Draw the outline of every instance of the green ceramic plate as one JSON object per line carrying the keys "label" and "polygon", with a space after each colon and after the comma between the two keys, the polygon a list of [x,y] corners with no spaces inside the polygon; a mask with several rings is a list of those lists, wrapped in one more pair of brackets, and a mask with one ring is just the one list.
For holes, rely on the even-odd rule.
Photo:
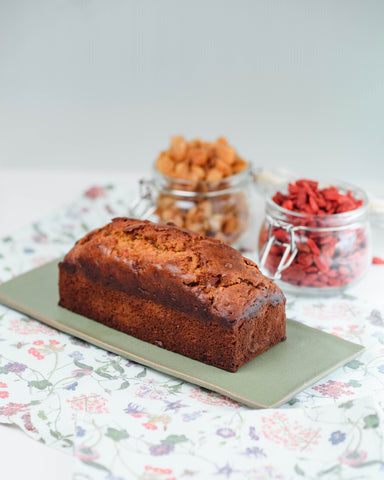
{"label": "green ceramic plate", "polygon": [[25,314],[62,331],[105,349],[165,373],[220,393],[251,407],[262,408],[278,406],[286,402],[299,392],[361,353],[363,347],[301,324],[291,320],[287,320],[287,340],[274,347],[246,364],[235,373],[230,373],[155,346],[108,327],[58,306],[58,271],[57,262],[53,262],[18,277],[0,286],[0,302],[9,307]]}

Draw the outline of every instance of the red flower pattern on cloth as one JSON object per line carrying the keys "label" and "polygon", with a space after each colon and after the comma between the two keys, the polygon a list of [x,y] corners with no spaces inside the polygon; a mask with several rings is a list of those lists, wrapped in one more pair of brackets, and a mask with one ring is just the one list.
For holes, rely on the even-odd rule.
{"label": "red flower pattern on cloth", "polygon": [[147,422],[142,424],[146,429],[151,430],[156,430],[158,428],[156,424],[152,422]]}
{"label": "red flower pattern on cloth", "polygon": [[[0,390],[0,399],[4,399],[9,397],[9,392],[5,390]],[[0,389],[3,389],[8,388],[7,384],[3,382],[0,382]]]}
{"label": "red flower pattern on cloth", "polygon": [[349,387],[351,386],[347,383],[338,381],[330,380],[326,381],[328,382],[312,387],[312,389],[318,391],[322,396],[330,397],[335,399],[339,399],[341,397],[346,395],[349,396],[356,395]]}
{"label": "red flower pattern on cloth", "polygon": [[282,412],[278,411],[270,416],[262,416],[262,433],[267,439],[277,444],[280,444],[289,450],[295,450],[302,451],[306,450],[310,451],[319,441],[321,429],[301,425],[297,420],[290,419],[288,415]]}
{"label": "red flower pattern on cloth", "polygon": [[109,402],[105,398],[100,395],[95,393],[88,394],[90,395],[83,394],[77,397],[73,397],[72,399],[66,399],[72,409],[76,411],[84,411],[88,413],[108,413],[109,411],[107,404]]}
{"label": "red flower pattern on cloth", "polygon": [[[172,474],[172,469],[168,468],[163,468],[147,465],[146,464],[144,468],[145,472],[142,478],[144,480],[156,480],[154,479],[163,480],[176,480],[176,476],[168,477],[168,476]],[[164,475],[168,475],[167,476],[167,477],[164,477]]]}
{"label": "red flower pattern on cloth", "polygon": [[93,200],[96,199],[100,198],[104,198],[106,195],[106,190],[104,187],[98,186],[94,186],[90,188],[85,192],[85,196]]}
{"label": "red flower pattern on cloth", "polygon": [[29,349],[28,352],[29,353],[35,357],[39,360],[41,360],[45,358],[45,356],[41,354],[39,350],[36,348],[33,347]]}
{"label": "red flower pattern on cloth", "polygon": [[206,392],[198,388],[192,388],[189,396],[201,402],[209,405],[226,406],[230,406],[234,408],[241,408],[241,404],[235,401],[214,392]]}
{"label": "red flower pattern on cloth", "polygon": [[4,406],[0,406],[0,415],[2,415],[8,417],[15,415],[16,415],[21,412],[23,412],[29,409],[29,405],[27,404],[17,403],[11,402]]}
{"label": "red flower pattern on cloth", "polygon": [[59,332],[48,326],[34,320],[27,319],[23,318],[19,318],[10,320],[10,325],[9,330],[13,331],[18,334],[25,335],[41,334],[46,335],[58,335]]}
{"label": "red flower pattern on cloth", "polygon": [[[32,343],[37,347],[31,347],[28,351],[28,352],[39,360],[41,360],[45,358],[45,356],[59,351],[63,349],[63,347],[58,348],[59,342],[55,340],[51,339],[45,344],[43,340],[37,340]],[[38,347],[40,348],[35,348]]]}

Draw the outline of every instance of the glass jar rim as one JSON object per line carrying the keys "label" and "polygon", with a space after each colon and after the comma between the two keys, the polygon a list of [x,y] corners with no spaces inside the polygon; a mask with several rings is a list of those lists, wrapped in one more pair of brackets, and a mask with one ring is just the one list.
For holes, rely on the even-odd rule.
{"label": "glass jar rim", "polygon": [[242,181],[247,179],[252,173],[253,165],[248,161],[248,165],[241,171],[229,176],[226,176],[220,179],[216,180],[189,180],[170,176],[163,173],[153,164],[152,169],[157,179],[164,179],[168,182],[173,183],[177,182],[177,184],[188,186],[218,186],[224,182],[228,182],[231,186],[232,184],[236,185]]}
{"label": "glass jar rim", "polygon": [[345,182],[337,180],[328,180],[320,179],[318,182],[321,188],[334,187],[338,189],[338,191],[343,190],[346,192],[351,191],[353,195],[357,197],[359,200],[363,200],[363,204],[359,207],[345,212],[328,214],[303,213],[287,209],[279,205],[273,200],[273,197],[278,191],[285,192],[290,182],[284,182],[276,185],[266,199],[267,208],[270,207],[281,214],[288,215],[297,219],[308,219],[309,217],[314,220],[319,219],[323,220],[329,218],[336,219],[342,221],[349,221],[366,214],[368,210],[369,203],[368,196],[363,189],[355,185]]}

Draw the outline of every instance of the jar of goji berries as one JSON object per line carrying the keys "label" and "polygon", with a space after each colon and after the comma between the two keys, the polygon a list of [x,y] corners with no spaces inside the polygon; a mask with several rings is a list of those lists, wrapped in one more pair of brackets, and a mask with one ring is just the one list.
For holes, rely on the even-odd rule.
{"label": "jar of goji berries", "polygon": [[309,180],[299,180],[294,184],[290,183],[276,188],[266,200],[266,216],[259,235],[259,255],[260,267],[263,272],[279,283],[282,289],[292,293],[313,294],[338,294],[359,280],[366,272],[371,262],[371,247],[368,217],[368,200],[364,191],[352,185],[339,182],[325,183],[320,184]]}
{"label": "jar of goji berries", "polygon": [[256,207],[264,200],[255,187],[255,175],[250,164],[240,172],[220,180],[204,181],[193,181],[178,179],[164,175],[155,168],[151,179],[141,179],[140,184],[140,197],[130,210],[132,215],[142,219],[147,218],[160,223],[172,222],[179,226],[200,234],[222,240],[243,251],[255,251],[257,247],[257,221],[262,215],[262,211],[258,212]]}

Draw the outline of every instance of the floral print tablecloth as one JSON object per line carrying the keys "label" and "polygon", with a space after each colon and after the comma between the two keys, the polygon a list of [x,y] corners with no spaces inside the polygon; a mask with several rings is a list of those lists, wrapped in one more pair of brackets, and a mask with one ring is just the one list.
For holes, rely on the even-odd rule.
{"label": "floral print tablecloth", "polygon": [[[142,480],[217,479],[368,479],[384,478],[384,410],[384,311],[382,289],[384,281],[384,266],[373,264],[363,283],[346,294],[337,297],[311,299],[288,297],[287,312],[289,317],[367,347],[363,354],[299,394],[287,404],[277,409],[255,410],[217,394],[160,373],[83,342],[0,305],[0,422],[16,424],[29,436],[54,448],[61,449],[74,457],[73,478],[99,480],[138,479]],[[0,241],[0,278],[2,282],[60,256],[70,249],[75,241],[91,229],[127,212],[129,196],[124,188],[110,185],[106,187],[92,187],[74,203]],[[366,298],[360,292],[377,290],[377,302]]]}

